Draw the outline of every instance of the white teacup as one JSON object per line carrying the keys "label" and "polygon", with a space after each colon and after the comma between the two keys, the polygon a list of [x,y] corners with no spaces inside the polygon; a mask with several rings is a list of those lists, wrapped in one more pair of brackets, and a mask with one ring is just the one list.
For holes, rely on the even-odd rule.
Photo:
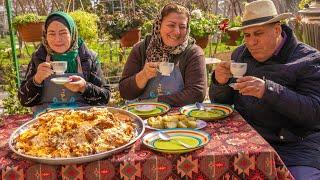
{"label": "white teacup", "polygon": [[243,63],[231,62],[230,66],[230,70],[233,75],[234,78],[238,78],[243,77],[243,76],[246,72],[247,68],[247,63]]}
{"label": "white teacup", "polygon": [[67,61],[53,61],[52,63],[51,61],[52,68],[55,73],[55,74],[60,75],[64,74],[64,73],[67,69]]}
{"label": "white teacup", "polygon": [[170,73],[173,71],[174,67],[174,63],[164,62],[160,62],[158,67],[158,71],[162,74],[160,75],[166,76],[170,76]]}

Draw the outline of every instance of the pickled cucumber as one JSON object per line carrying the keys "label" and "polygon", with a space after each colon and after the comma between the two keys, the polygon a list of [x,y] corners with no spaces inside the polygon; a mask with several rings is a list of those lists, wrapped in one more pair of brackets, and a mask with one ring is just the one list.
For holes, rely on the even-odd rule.
{"label": "pickled cucumber", "polygon": [[186,122],[188,123],[187,124],[188,128],[196,128],[197,126],[197,122],[195,121],[190,120]]}
{"label": "pickled cucumber", "polygon": [[164,124],[162,120],[158,118],[156,118],[152,117],[147,120],[148,125],[154,128],[162,129],[164,128]]}
{"label": "pickled cucumber", "polygon": [[165,129],[166,128],[177,128],[178,122],[176,121],[166,121],[168,122],[164,122]]}
{"label": "pickled cucumber", "polygon": [[184,115],[164,115],[166,116],[149,117],[147,121],[148,125],[154,128],[160,129],[167,128],[197,128],[197,123],[196,118],[192,117],[188,117]]}
{"label": "pickled cucumber", "polygon": [[178,127],[181,128],[188,128],[188,126],[181,121],[178,122]]}

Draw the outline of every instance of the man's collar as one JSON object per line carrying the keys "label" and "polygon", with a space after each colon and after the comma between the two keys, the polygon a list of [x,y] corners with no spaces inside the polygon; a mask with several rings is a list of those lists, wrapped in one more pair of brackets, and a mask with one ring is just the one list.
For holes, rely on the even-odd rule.
{"label": "man's collar", "polygon": [[286,25],[282,25],[282,29],[283,31],[282,33],[286,34],[287,38],[284,43],[282,47],[279,51],[278,54],[273,56],[274,57],[279,61],[283,63],[285,63],[287,62],[289,57],[291,57],[292,54],[298,44],[298,41],[295,36],[292,30]]}
{"label": "man's collar", "polygon": [[283,47],[287,39],[287,36],[285,32],[283,32],[281,33],[282,39],[279,45],[276,49],[273,55],[276,56],[278,55],[280,51]]}

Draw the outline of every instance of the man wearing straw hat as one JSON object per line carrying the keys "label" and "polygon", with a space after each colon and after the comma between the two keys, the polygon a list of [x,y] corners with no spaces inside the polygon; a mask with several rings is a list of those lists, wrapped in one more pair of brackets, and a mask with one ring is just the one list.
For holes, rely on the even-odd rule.
{"label": "man wearing straw hat", "polygon": [[[278,14],[276,10],[275,6],[271,0],[258,0],[253,2],[246,4],[242,20],[242,27],[237,27],[229,30],[241,30],[244,34],[244,44],[237,48],[232,54],[232,61],[238,62],[247,63],[247,70],[244,76],[237,79],[233,78],[230,72],[230,62],[223,62],[218,65],[212,75],[212,81],[209,94],[212,102],[234,104],[236,110],[274,147],[296,179],[320,179],[320,52],[313,48],[305,44],[298,41],[290,28],[286,25],[279,22],[290,17],[290,13]],[[230,83],[234,83],[231,88]]]}

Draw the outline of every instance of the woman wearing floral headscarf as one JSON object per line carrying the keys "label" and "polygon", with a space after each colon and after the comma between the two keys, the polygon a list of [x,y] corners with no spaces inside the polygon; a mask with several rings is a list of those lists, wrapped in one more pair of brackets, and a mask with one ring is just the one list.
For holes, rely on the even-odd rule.
{"label": "woman wearing floral headscarf", "polygon": [[[129,100],[138,100],[151,99],[167,103],[173,106],[181,106],[203,101],[206,93],[207,84],[204,54],[201,48],[195,44],[194,40],[189,35],[189,11],[184,7],[174,3],[170,3],[163,8],[154,23],[151,37],[147,35],[145,39],[134,46],[129,56],[125,66],[119,86],[120,93],[123,98]],[[174,69],[169,76],[164,76],[159,73],[157,69],[160,62],[169,62],[174,63]]]}
{"label": "woman wearing floral headscarf", "polygon": [[[22,83],[18,95],[19,99],[22,105],[32,107],[34,112],[39,112],[47,108],[84,106],[85,105],[104,105],[108,103],[110,96],[110,90],[104,79],[100,64],[96,54],[92,51],[88,49],[82,39],[78,37],[77,28],[74,21],[71,16],[63,12],[54,12],[48,16],[45,23],[42,43],[35,53],[33,55],[26,74],[25,79]],[[61,75],[54,74],[51,64],[52,61],[67,61],[67,70],[65,74]],[[68,81],[62,85],[56,84],[50,80],[58,76],[68,77]]]}

